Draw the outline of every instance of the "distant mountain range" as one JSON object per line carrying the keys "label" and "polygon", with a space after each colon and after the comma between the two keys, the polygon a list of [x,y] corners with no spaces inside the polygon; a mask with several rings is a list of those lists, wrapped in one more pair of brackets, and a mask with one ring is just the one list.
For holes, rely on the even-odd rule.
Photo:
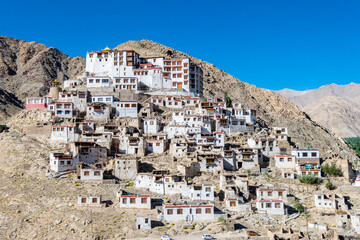
{"label": "distant mountain range", "polygon": [[325,85],[317,89],[302,91],[298,91],[290,89],[285,89],[277,91],[276,92],[282,95],[297,105],[308,114],[313,120],[330,129],[338,135],[342,137],[360,137],[360,84],[355,83],[351,83],[347,85],[341,85],[333,84]]}

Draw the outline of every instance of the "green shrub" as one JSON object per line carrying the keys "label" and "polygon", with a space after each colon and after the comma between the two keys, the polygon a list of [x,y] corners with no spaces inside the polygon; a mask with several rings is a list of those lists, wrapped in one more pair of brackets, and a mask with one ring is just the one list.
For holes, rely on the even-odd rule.
{"label": "green shrub", "polygon": [[293,205],[293,208],[299,212],[303,212],[304,210],[304,208],[301,203],[297,200],[296,200]]}
{"label": "green shrub", "polygon": [[220,222],[222,226],[225,226],[226,224],[226,219],[225,218],[221,216],[221,217],[218,218],[218,222]]}
{"label": "green shrub", "polygon": [[301,183],[312,184],[320,184],[322,181],[322,179],[313,175],[302,175],[304,176],[300,176],[299,179]]}
{"label": "green shrub", "polygon": [[339,168],[334,165],[325,164],[322,168],[322,171],[326,174],[330,176],[342,176],[342,172],[341,168]]}
{"label": "green shrub", "polygon": [[334,187],[330,181],[331,180],[328,180],[325,186],[328,190],[330,190],[334,189]]}

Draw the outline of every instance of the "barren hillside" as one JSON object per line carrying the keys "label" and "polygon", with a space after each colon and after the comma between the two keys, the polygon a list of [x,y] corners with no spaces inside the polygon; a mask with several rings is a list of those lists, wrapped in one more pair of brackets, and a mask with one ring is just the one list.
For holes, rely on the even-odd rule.
{"label": "barren hillside", "polygon": [[339,136],[344,137],[355,137],[360,136],[360,118],[358,118],[360,94],[360,84],[352,83],[346,85],[341,85],[333,84],[325,85],[317,89],[302,91],[297,91],[289,89],[286,89],[275,91],[293,102],[307,113],[315,121],[331,130]]}
{"label": "barren hillside", "polygon": [[154,42],[145,40],[139,41],[129,41],[116,47],[118,49],[130,49],[134,50],[144,57],[155,56],[162,56],[174,58],[181,57],[189,57],[196,63],[201,63],[204,71],[204,95],[221,95],[227,92],[234,102],[239,102],[251,107],[258,109],[258,116],[263,125],[272,126],[286,126],[289,128],[290,136],[298,147],[319,147],[324,157],[333,158],[343,158],[353,160],[358,159],[355,154],[342,139],[336,136],[325,128],[312,121],[308,115],[302,111],[293,103],[289,101],[284,97],[270,90],[258,88],[256,86],[243,82],[227,73],[217,68],[212,64],[190,56],[184,53]]}
{"label": "barren hillside", "polygon": [[0,86],[7,91],[16,95],[19,99],[23,100],[27,95],[30,96],[43,95],[47,93],[51,82],[55,79],[62,81],[66,79],[73,78],[80,74],[84,71],[85,63],[84,59],[80,57],[71,58],[57,49],[35,42],[28,42],[8,37],[0,36]]}

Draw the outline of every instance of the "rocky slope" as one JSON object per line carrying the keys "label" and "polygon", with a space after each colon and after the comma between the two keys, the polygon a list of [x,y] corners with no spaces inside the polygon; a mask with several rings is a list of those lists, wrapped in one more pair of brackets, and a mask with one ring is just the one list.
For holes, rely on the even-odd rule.
{"label": "rocky slope", "polygon": [[332,96],[327,96],[318,101],[308,105],[303,110],[310,115],[312,119],[324,126],[332,130],[337,134],[341,136],[352,137],[360,136],[360,105],[354,103],[344,98]]}
{"label": "rocky slope", "polygon": [[[0,36],[0,86],[8,92],[13,94],[22,101],[27,96],[39,96],[46,95],[53,80],[57,78],[60,82],[65,79],[74,78],[84,71],[85,63],[84,58],[80,57],[73,58],[52,47],[48,47],[42,44],[34,42],[28,42],[8,37]],[[4,102],[0,103],[1,108],[5,111],[12,111],[6,107],[17,103],[8,98],[4,98]]]}
{"label": "rocky slope", "polygon": [[341,138],[337,137],[330,131],[311,120],[309,116],[298,108],[295,104],[290,102],[284,97],[270,90],[258,88],[256,86],[243,82],[227,73],[217,68],[212,64],[190,56],[184,53],[154,42],[146,40],[140,41],[129,41],[116,47],[118,49],[130,49],[134,50],[144,57],[148,56],[183,57],[189,57],[196,63],[202,64],[204,75],[204,94],[207,95],[223,94],[227,92],[234,102],[246,103],[246,107],[252,107],[258,109],[258,116],[262,124],[268,126],[288,126],[292,141],[299,147],[320,147],[324,158],[343,158],[351,160],[357,159],[356,155]]}
{"label": "rocky slope", "polygon": [[23,105],[21,101],[17,99],[17,97],[13,94],[12,94],[1,88],[0,89],[0,124],[4,122],[5,119],[13,115],[22,109]]}
{"label": "rocky slope", "polygon": [[360,136],[360,118],[357,117],[360,106],[360,84],[351,83],[347,85],[339,85],[335,84],[325,85],[317,89],[302,91],[297,91],[289,89],[285,89],[277,91],[276,92],[284,96],[304,110],[313,119],[322,125],[328,128],[341,137],[356,137]]}

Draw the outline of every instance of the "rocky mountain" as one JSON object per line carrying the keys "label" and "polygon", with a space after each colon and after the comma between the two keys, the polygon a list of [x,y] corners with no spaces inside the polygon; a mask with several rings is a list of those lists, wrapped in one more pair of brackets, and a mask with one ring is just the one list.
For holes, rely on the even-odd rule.
{"label": "rocky mountain", "polygon": [[358,114],[360,107],[360,84],[351,83],[347,85],[339,85],[335,84],[325,85],[317,89],[302,91],[287,89],[276,91],[278,93],[289,99],[310,115],[311,118],[322,125],[328,128],[341,137],[356,137],[360,136],[360,119]]}
{"label": "rocky mountain", "polygon": [[22,109],[23,105],[21,101],[13,94],[12,94],[1,88],[0,89],[0,123],[7,118],[13,115]]}
{"label": "rocky mountain", "polygon": [[139,41],[129,41],[116,47],[118,49],[132,49],[139,53],[142,57],[161,56],[174,58],[185,57],[191,58],[193,62],[202,64],[204,81],[204,95],[223,95],[226,91],[234,102],[244,103],[246,107],[252,107],[258,109],[258,114],[261,124],[268,126],[288,126],[292,141],[299,147],[316,147],[320,148],[324,157],[331,158],[343,158],[353,160],[357,159],[356,155],[342,139],[336,136],[332,132],[315,122],[305,113],[300,109],[294,103],[290,102],[284,97],[270,90],[259,88],[253,85],[243,82],[211,64],[200,59],[195,58],[184,53],[157,43],[146,40]]}
{"label": "rocky mountain", "polygon": [[[58,79],[60,82],[66,79],[73,78],[80,74],[84,71],[85,63],[84,58],[80,57],[71,58],[57,49],[35,42],[28,42],[8,37],[0,36],[0,86],[6,91],[12,94],[21,100],[24,100],[26,96],[41,96],[47,93],[51,84],[54,79]],[[8,106],[16,105],[16,100],[14,103],[11,98],[6,98],[2,97],[3,103],[1,101],[0,114],[6,116],[6,111],[11,112]]]}

